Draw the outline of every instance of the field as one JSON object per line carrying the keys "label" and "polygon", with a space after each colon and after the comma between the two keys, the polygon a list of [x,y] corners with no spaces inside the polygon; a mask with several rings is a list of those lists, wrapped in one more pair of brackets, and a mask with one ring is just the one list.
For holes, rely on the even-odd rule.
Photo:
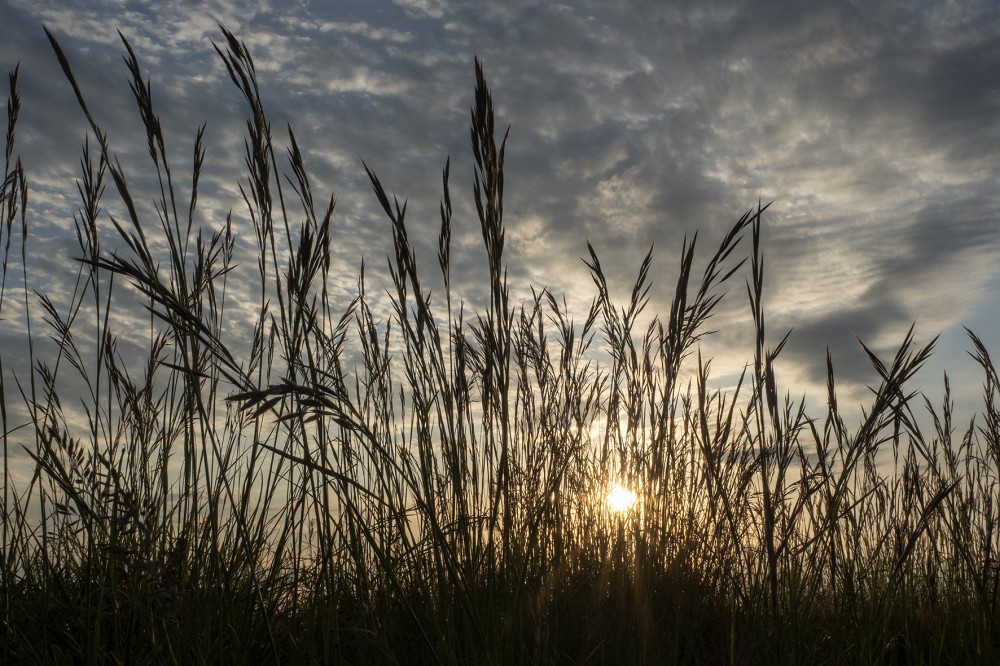
{"label": "field", "polygon": [[[247,106],[245,177],[232,185],[232,207],[253,224],[196,225],[204,127],[197,131],[190,173],[174,170],[139,57],[123,38],[129,81],[148,139],[150,195],[115,159],[114,138],[96,123],[67,53],[48,36],[92,132],[81,157],[75,257],[66,257],[68,306],[29,286],[29,178],[17,157],[18,73],[11,72],[2,199],[0,319],[27,322],[41,312],[45,330],[28,328],[29,346],[0,354],[0,392],[4,461],[1,663],[235,663],[842,664],[995,663],[1000,661],[998,526],[1000,511],[1000,382],[985,345],[970,331],[971,353],[983,369],[983,410],[965,429],[955,427],[949,391],[936,403],[910,390],[909,381],[933,351],[908,335],[890,360],[865,349],[881,380],[857,424],[842,418],[829,356],[827,407],[815,415],[787,397],[775,370],[784,339],[765,334],[763,225],[768,206],[749,209],[704,257],[693,236],[682,246],[671,311],[647,313],[651,253],[643,260],[627,303],[613,303],[597,249],[587,246],[594,293],[589,310],[572,314],[560,295],[534,289],[532,299],[514,301],[507,282],[503,209],[506,136],[496,123],[485,74],[478,62],[469,130],[476,167],[473,197],[482,233],[483,304],[472,309],[451,279],[452,204],[447,161],[443,170],[437,265],[418,266],[403,204],[388,194],[374,171],[364,167],[393,236],[389,293],[372,296],[360,271],[352,299],[329,291],[335,203],[314,201],[307,167],[290,128],[286,148],[275,146],[251,54],[225,29],[217,49]],[[752,357],[735,392],[714,390],[699,345],[721,300],[745,291],[754,321]],[[226,289],[239,270],[253,277],[255,318],[246,325]],[[617,483],[636,496],[612,510],[606,496]],[[255,246],[256,265],[237,262],[239,242]],[[12,376],[13,354],[26,354],[30,373]],[[53,340],[59,356],[36,354],[42,338]],[[26,452],[33,464],[28,476],[14,468]]]}

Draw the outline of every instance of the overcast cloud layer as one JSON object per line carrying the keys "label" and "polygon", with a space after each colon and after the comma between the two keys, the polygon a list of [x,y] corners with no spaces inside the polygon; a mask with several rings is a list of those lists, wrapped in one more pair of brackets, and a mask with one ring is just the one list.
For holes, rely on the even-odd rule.
{"label": "overcast cloud layer", "polygon": [[[277,142],[284,145],[285,122],[294,128],[320,199],[337,194],[336,251],[348,290],[362,258],[381,270],[391,236],[361,168],[362,158],[408,206],[424,265],[433,267],[441,168],[450,154],[457,229],[455,255],[470,298],[483,271],[471,193],[472,167],[467,128],[475,53],[483,60],[502,126],[510,125],[505,202],[511,284],[521,293],[531,284],[565,294],[581,319],[593,289],[582,261],[589,238],[623,300],[646,249],[655,244],[653,310],[668,311],[682,238],[700,229],[703,254],[757,200],[775,201],[764,220],[770,343],[794,329],[778,370],[793,395],[810,394],[813,415],[823,415],[824,349],[831,348],[846,403],[864,399],[863,384],[877,381],[854,337],[889,355],[914,321],[918,343],[943,333],[934,361],[920,377],[930,396],[940,396],[940,372],[947,367],[960,405],[972,413],[982,383],[961,326],[970,326],[1000,357],[1000,5],[994,2],[652,2],[494,3],[421,0],[390,2],[129,2],[10,0],[0,4],[0,64],[6,71],[21,63],[22,115],[18,145],[32,186],[33,284],[57,294],[73,278],[75,183],[86,125],[41,29],[43,22],[61,41],[121,161],[142,167],[144,141],[130,96],[116,28],[131,41],[148,73],[177,165],[188,166],[195,128],[206,120],[208,152],[199,209],[205,228],[218,228],[230,207],[238,214],[245,109],[212,47],[222,23],[244,41],[254,56]],[[735,283],[714,326],[723,330],[708,346],[723,386],[751,359],[749,310],[741,281]],[[2,354],[13,355],[20,344],[16,325],[4,321]]]}

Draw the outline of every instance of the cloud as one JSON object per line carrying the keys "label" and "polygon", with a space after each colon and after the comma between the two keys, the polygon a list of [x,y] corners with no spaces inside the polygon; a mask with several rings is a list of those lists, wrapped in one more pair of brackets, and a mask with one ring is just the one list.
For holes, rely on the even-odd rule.
{"label": "cloud", "polygon": [[[37,192],[36,233],[52,240],[71,229],[74,173],[86,127],[39,27],[43,20],[62,40],[103,125],[149,207],[155,189],[141,148],[144,142],[124,77],[116,26],[133,42],[153,84],[180,174],[188,165],[195,126],[208,120],[208,149],[199,220],[212,229],[233,209],[243,244],[249,231],[239,193],[246,110],[210,44],[221,21],[246,42],[256,62],[277,145],[285,143],[285,124],[293,125],[320,200],[337,195],[335,245],[342,289],[348,290],[363,256],[376,282],[389,249],[389,228],[372,196],[359,160],[374,168],[389,191],[409,200],[408,217],[421,266],[435,269],[441,170],[449,155],[455,215],[455,282],[472,301],[483,292],[483,261],[471,192],[472,165],[467,130],[474,54],[483,58],[502,130],[511,125],[505,206],[511,287],[547,286],[584,305],[593,289],[582,261],[588,239],[596,246],[614,289],[624,296],[649,245],[655,245],[653,309],[667,312],[682,238],[699,230],[703,255],[757,198],[776,201],[765,218],[769,331],[795,330],[784,355],[791,375],[820,388],[825,381],[822,348],[831,346],[846,390],[871,378],[853,335],[890,350],[913,321],[930,336],[994,308],[988,288],[996,278],[1000,112],[1000,10],[987,1],[925,7],[883,3],[808,4],[788,1],[753,6],[726,2],[534,3],[477,3],[437,1],[282,5],[166,2],[131,10],[121,3],[6,3],[0,52],[5,67],[22,60],[23,154]],[[743,339],[725,328],[747,326],[748,313],[738,282],[715,323],[723,341]],[[722,346],[716,368],[744,363],[750,347]],[[963,350],[941,351],[956,360]]]}

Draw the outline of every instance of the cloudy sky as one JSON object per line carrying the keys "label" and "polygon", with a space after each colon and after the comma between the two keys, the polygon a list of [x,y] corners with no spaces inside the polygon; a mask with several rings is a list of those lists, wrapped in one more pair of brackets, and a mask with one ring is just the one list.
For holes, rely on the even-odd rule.
{"label": "cloudy sky", "polygon": [[[977,410],[982,380],[961,326],[970,326],[1000,358],[1000,6],[995,2],[605,1],[579,2],[414,0],[313,2],[5,0],[0,4],[0,63],[6,71],[21,63],[22,117],[17,147],[32,185],[32,280],[56,294],[73,278],[75,181],[86,125],[41,28],[46,24],[66,49],[97,117],[124,163],[143,165],[144,142],[128,87],[117,28],[131,41],[148,73],[176,165],[188,165],[196,127],[207,121],[207,154],[199,220],[216,229],[229,209],[239,212],[245,108],[212,47],[222,23],[244,41],[256,60],[264,101],[280,146],[286,122],[294,127],[319,199],[337,195],[335,260],[352,283],[363,255],[372,271],[384,268],[391,235],[361,167],[362,158],[400,199],[409,199],[409,217],[426,268],[434,268],[441,169],[451,155],[457,261],[464,288],[474,295],[482,263],[472,199],[468,119],[474,84],[473,56],[482,58],[502,126],[510,125],[505,204],[511,285],[522,293],[530,284],[563,293],[582,319],[593,288],[581,259],[590,240],[623,301],[646,250],[655,245],[653,309],[667,312],[683,236],[699,229],[703,260],[728,228],[759,200],[774,202],[765,218],[768,325],[772,344],[794,329],[778,369],[786,390],[810,396],[814,416],[823,414],[824,349],[831,348],[845,404],[864,399],[863,384],[877,381],[854,337],[888,356],[914,321],[920,344],[941,333],[937,355],[918,379],[937,403],[941,396],[941,370],[948,369],[960,411]],[[745,288],[737,280],[714,325],[722,330],[706,347],[723,387],[752,356]],[[3,334],[5,357],[16,353],[16,330]]]}

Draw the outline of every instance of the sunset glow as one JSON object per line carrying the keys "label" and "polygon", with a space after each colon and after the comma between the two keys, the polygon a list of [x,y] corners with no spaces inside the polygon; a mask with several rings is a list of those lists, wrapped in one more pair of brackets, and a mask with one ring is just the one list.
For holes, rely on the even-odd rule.
{"label": "sunset glow", "polygon": [[606,496],[606,500],[609,508],[612,512],[617,513],[625,512],[632,508],[635,504],[637,499],[636,493],[626,488],[620,484],[615,484]]}

